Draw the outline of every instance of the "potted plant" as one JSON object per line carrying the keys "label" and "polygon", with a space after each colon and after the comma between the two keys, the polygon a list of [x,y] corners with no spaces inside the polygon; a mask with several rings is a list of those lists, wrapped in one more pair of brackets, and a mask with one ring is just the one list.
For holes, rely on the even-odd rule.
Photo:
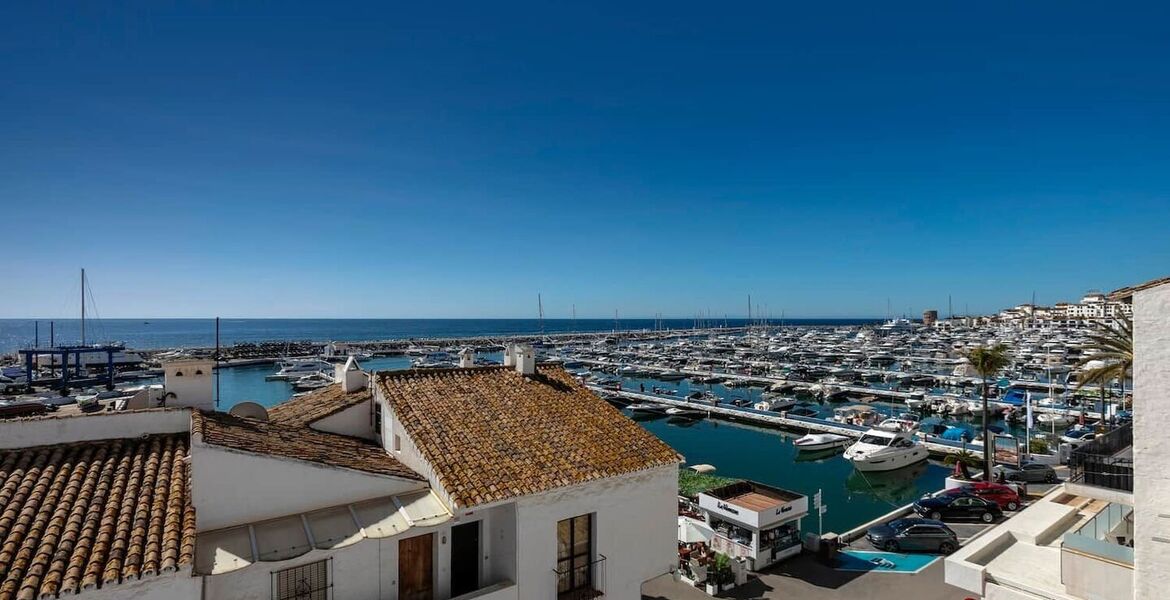
{"label": "potted plant", "polygon": [[721,553],[716,553],[712,562],[706,585],[706,590],[709,595],[714,595],[722,591],[733,587],[734,576],[732,572],[730,564],[731,560],[728,555]]}

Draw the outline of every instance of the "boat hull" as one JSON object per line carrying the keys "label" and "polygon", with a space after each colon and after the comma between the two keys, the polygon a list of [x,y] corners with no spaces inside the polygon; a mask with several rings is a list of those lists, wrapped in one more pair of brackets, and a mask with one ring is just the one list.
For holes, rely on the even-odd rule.
{"label": "boat hull", "polygon": [[897,454],[890,454],[878,456],[864,456],[860,457],[846,455],[845,458],[851,462],[856,470],[866,472],[873,472],[892,471],[921,463],[929,458],[929,452],[924,448],[916,448],[911,451]]}

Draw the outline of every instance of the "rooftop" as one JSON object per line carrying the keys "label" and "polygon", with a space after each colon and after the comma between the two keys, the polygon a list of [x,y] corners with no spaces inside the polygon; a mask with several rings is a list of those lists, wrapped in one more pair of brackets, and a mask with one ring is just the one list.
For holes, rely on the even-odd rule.
{"label": "rooftop", "polygon": [[704,492],[709,496],[737,504],[755,511],[763,510],[780,503],[786,503],[801,498],[801,494],[750,481],[740,481]]}
{"label": "rooftop", "polygon": [[1156,287],[1166,284],[1170,284],[1170,276],[1147,281],[1147,282],[1131,286],[1123,287],[1108,294],[1109,300],[1129,300],[1137,292]]}
{"label": "rooftop", "polygon": [[541,366],[534,375],[524,376],[509,367],[490,367],[377,373],[377,385],[424,458],[431,464],[441,485],[456,507],[474,506],[666,465],[677,465],[681,457],[670,447],[584,387],[560,367]]}
{"label": "rooftop", "polygon": [[318,431],[300,426],[292,426],[278,422],[264,421],[222,413],[195,412],[192,418],[191,432],[204,443],[256,454],[275,456],[389,476],[418,480],[424,478],[391,456],[379,445],[363,439]]}
{"label": "rooftop", "polygon": [[44,598],[110,586],[128,580],[174,571],[192,563],[195,535],[195,513],[191,501],[187,459],[188,435],[182,433],[24,448],[0,452],[0,582],[0,600]]}
{"label": "rooftop", "polygon": [[337,383],[301,396],[295,397],[268,409],[269,420],[290,426],[304,426],[369,400],[373,394],[368,387],[347,394],[341,384]]}

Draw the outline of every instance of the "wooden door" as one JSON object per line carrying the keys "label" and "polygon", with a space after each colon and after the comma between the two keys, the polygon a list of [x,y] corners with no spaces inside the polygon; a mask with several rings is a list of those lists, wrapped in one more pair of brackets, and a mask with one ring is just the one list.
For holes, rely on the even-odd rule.
{"label": "wooden door", "polygon": [[399,542],[398,577],[399,600],[433,600],[433,533],[420,536],[404,539]]}

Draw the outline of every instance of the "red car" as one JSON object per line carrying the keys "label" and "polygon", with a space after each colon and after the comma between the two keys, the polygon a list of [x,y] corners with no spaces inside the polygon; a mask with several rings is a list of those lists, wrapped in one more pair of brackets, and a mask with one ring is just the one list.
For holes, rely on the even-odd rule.
{"label": "red car", "polygon": [[947,495],[970,494],[994,502],[1003,510],[1016,511],[1020,505],[1020,497],[1017,491],[1011,486],[992,482],[975,482],[944,491]]}

